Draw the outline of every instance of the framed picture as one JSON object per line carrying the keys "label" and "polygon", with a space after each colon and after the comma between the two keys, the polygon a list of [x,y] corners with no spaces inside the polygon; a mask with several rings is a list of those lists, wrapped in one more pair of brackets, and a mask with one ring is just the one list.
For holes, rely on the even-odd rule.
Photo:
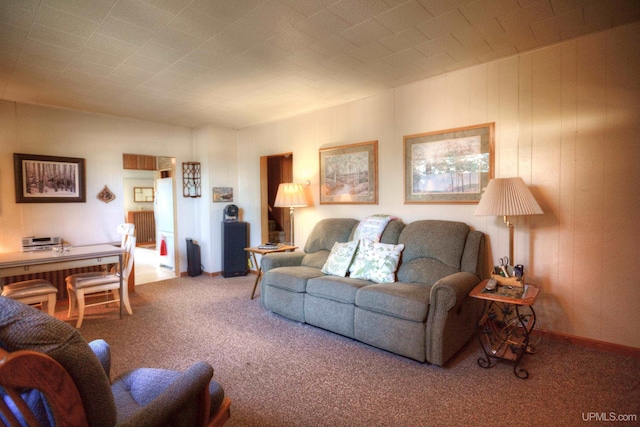
{"label": "framed picture", "polygon": [[85,160],[80,158],[60,157],[14,153],[14,167],[16,203],[55,203],[86,202],[85,171]]}
{"label": "framed picture", "polygon": [[478,203],[484,190],[493,176],[494,162],[494,123],[484,124],[406,136],[404,142],[405,203],[446,203],[451,204]]}
{"label": "framed picture", "polygon": [[154,187],[134,187],[134,202],[154,202]]}
{"label": "framed picture", "polygon": [[319,154],[320,172],[320,204],[378,204],[378,170],[377,149],[378,141],[370,141],[361,143],[321,149]]}
{"label": "framed picture", "polygon": [[212,187],[212,202],[233,202],[233,187]]}

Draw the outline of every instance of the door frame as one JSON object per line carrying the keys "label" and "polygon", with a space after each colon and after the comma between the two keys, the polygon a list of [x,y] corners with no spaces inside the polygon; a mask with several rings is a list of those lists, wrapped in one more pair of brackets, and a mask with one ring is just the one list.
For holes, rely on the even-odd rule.
{"label": "door frame", "polygon": [[260,208],[261,242],[269,242],[269,229],[268,225],[269,213],[268,193],[269,183],[269,177],[268,162],[270,158],[278,157],[291,158],[286,174],[290,181],[281,181],[278,183],[285,182],[292,182],[293,176],[293,152],[287,152],[278,154],[260,157]]}

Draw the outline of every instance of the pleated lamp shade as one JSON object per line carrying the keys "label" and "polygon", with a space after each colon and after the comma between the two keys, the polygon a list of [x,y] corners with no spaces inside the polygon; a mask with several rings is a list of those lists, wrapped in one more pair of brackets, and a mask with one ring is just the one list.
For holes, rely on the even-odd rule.
{"label": "pleated lamp shade", "polygon": [[489,183],[475,211],[474,215],[485,216],[510,216],[544,214],[542,210],[522,178],[518,177],[512,178],[502,178],[492,179]]}
{"label": "pleated lamp shade", "polygon": [[288,183],[281,183],[278,188],[274,205],[276,207],[305,207],[308,205],[302,184]]}

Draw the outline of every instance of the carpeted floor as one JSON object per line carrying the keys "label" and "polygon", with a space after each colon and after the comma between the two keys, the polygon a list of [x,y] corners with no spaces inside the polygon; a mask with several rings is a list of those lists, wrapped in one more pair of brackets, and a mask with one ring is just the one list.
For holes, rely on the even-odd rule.
{"label": "carpeted floor", "polygon": [[[536,354],[527,357],[522,364],[531,372],[528,381],[515,378],[512,363],[503,362],[490,369],[479,368],[476,361],[482,353],[476,340],[471,341],[445,368],[415,362],[311,326],[297,323],[267,312],[260,307],[259,298],[249,299],[255,276],[228,279],[200,276],[180,278],[138,286],[131,298],[134,314],[118,321],[115,309],[89,308],[81,332],[87,340],[102,338],[111,343],[114,375],[141,366],[183,369],[198,359],[211,363],[215,370],[214,378],[222,384],[232,401],[230,426],[437,426],[578,425],[590,420],[627,416],[636,420],[622,425],[637,425],[640,414],[640,364],[639,359],[553,341],[541,341]],[[56,312],[59,318],[66,320],[66,303],[61,302]]]}

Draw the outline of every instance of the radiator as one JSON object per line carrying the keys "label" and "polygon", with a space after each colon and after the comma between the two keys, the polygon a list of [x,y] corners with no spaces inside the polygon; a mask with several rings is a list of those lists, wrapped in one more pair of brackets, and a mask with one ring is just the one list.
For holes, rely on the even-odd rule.
{"label": "radiator", "polygon": [[127,221],[135,225],[137,245],[155,243],[155,220],[153,211],[135,211],[133,212],[128,212],[128,217]]}
{"label": "radiator", "polygon": [[84,267],[54,271],[27,274],[3,278],[5,285],[17,282],[36,279],[45,279],[52,283],[58,290],[57,299],[67,299],[66,284],[66,277],[70,275],[89,272],[102,271],[102,266],[90,266]]}

